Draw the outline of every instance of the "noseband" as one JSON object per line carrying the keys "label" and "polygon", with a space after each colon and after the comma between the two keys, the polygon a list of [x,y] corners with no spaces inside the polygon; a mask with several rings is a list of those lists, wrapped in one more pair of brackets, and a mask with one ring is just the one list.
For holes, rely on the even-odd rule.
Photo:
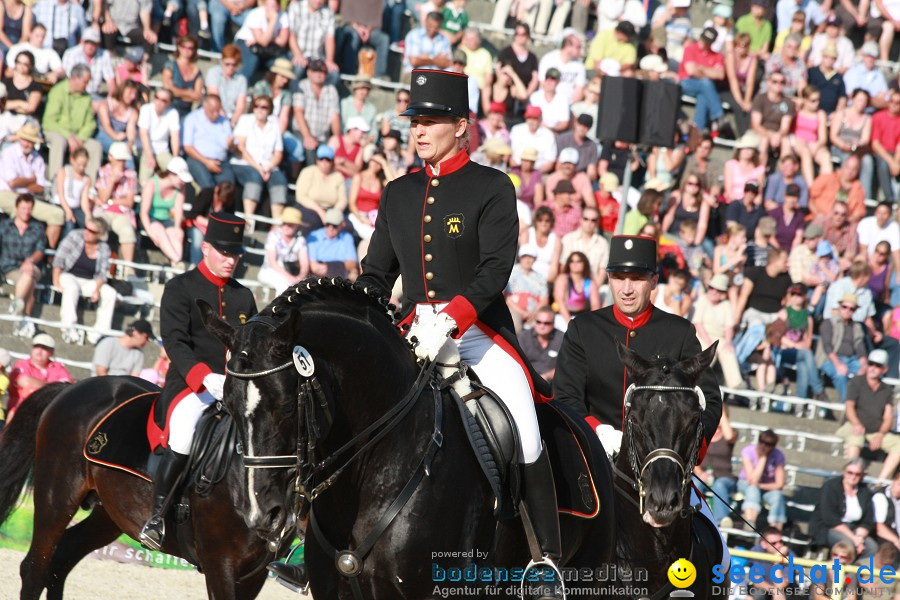
{"label": "noseband", "polygon": [[646,492],[643,479],[646,471],[651,464],[659,460],[667,460],[675,463],[682,474],[681,490],[683,496],[690,482],[693,469],[697,462],[703,433],[702,424],[698,423],[696,434],[691,450],[690,457],[686,463],[678,452],[669,448],[658,448],[649,452],[639,464],[635,444],[634,435],[635,423],[631,412],[632,398],[635,392],[644,391],[652,391],[664,393],[683,392],[688,392],[696,396],[700,404],[701,413],[705,408],[705,398],[702,391],[699,387],[653,385],[639,386],[633,384],[626,390],[625,401],[624,443],[628,448],[630,465],[634,479],[625,474],[613,465],[616,475],[631,485],[638,494],[638,506],[639,514],[643,515]]}

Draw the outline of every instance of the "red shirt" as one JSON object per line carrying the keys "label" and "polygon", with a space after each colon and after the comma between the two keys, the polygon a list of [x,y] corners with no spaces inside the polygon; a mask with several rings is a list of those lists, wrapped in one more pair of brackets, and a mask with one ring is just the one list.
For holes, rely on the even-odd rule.
{"label": "red shirt", "polygon": [[698,41],[690,44],[684,48],[682,60],[680,64],[678,73],[679,81],[690,78],[685,68],[687,63],[694,63],[700,66],[713,68],[718,67],[724,68],[724,62],[722,54],[713,51],[703,44]]}
{"label": "red shirt", "polygon": [[56,382],[74,382],[65,366],[51,359],[46,368],[41,368],[33,364],[29,356],[18,360],[14,365],[10,373],[9,399],[7,407],[9,412],[8,416],[10,420],[19,404],[39,388],[20,387],[17,382],[18,376],[25,375],[51,383]]}
{"label": "red shirt", "polygon": [[886,151],[893,154],[895,151],[900,140],[900,116],[892,116],[888,109],[882,109],[873,116],[872,125],[872,139],[879,141]]}

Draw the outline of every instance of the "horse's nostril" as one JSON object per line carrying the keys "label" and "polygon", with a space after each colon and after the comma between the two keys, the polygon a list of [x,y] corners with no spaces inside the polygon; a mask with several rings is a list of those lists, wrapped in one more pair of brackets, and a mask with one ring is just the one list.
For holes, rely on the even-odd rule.
{"label": "horse's nostril", "polygon": [[669,502],[667,507],[671,510],[677,509],[680,503],[680,496],[678,492],[672,492],[671,497],[670,495]]}

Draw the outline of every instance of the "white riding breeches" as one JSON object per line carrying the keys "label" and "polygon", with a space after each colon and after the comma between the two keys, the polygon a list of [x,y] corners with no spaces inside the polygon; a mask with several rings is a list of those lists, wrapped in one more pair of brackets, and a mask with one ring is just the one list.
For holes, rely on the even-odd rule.
{"label": "white riding breeches", "polygon": [[198,394],[191,393],[181,399],[172,411],[170,418],[168,445],[171,450],[177,453],[185,455],[189,454],[196,426],[206,408],[217,400],[207,391],[203,391]]}

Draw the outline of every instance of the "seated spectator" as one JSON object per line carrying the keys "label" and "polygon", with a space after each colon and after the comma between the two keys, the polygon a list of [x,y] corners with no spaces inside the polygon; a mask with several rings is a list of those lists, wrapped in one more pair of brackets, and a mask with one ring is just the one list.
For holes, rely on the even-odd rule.
{"label": "seated spectator", "polygon": [[530,362],[536,371],[547,381],[553,381],[557,359],[564,335],[563,332],[554,327],[554,312],[549,306],[540,307],[535,316],[532,329],[523,329],[517,334],[518,340],[524,355]]}
{"label": "seated spectator", "polygon": [[[807,288],[801,283],[795,283],[788,290],[785,307],[779,313],[779,317],[786,325],[784,334],[779,342],[780,352],[780,360],[779,369],[788,364],[796,365],[796,377],[797,385],[795,395],[802,398],[810,397],[819,400],[827,401],[812,350],[813,334],[813,320],[810,311],[806,308]],[[813,395],[808,395],[811,388]]]}
{"label": "seated spectator", "polygon": [[807,70],[807,83],[819,90],[821,95],[819,105],[829,118],[837,111],[843,110],[847,103],[846,90],[842,74],[835,67],[837,52],[833,45],[826,45],[822,51],[821,62]]}
{"label": "seated spectator", "polygon": [[829,242],[835,257],[839,262],[841,272],[847,271],[858,253],[858,242],[855,225],[848,219],[849,211],[847,204],[838,200],[833,205],[829,214],[820,216],[815,221],[822,227],[825,241]]}
{"label": "seated spectator", "polygon": [[548,204],[554,216],[555,223],[554,231],[560,238],[566,234],[577,229],[581,211],[581,203],[576,200],[576,191],[570,180],[566,179],[560,179],[556,184],[553,190],[553,200]]}
{"label": "seated spectator", "polygon": [[672,148],[661,146],[653,146],[647,158],[647,168],[644,187],[647,188],[647,182],[653,181],[658,182],[664,186],[663,191],[675,185],[677,174],[682,171],[686,150],[680,131],[676,131]]}
{"label": "seated spectator", "polygon": [[[443,33],[450,36],[452,46],[458,46],[458,51],[462,52],[466,59],[464,72],[473,80],[478,90],[484,90],[489,83],[492,73],[494,60],[490,51],[482,45],[482,38],[479,29],[473,26],[466,26],[456,34],[450,34],[446,27],[453,22],[452,17],[453,9],[444,6],[443,15],[444,13]],[[466,0],[454,0],[454,4],[465,4]],[[478,113],[478,107],[472,111]],[[453,39],[454,35],[457,39]]]}
{"label": "seated spectator", "polygon": [[[792,99],[799,96],[806,84],[806,66],[800,57],[800,48],[802,44],[802,36],[795,34],[790,34],[785,39],[783,46],[769,57],[765,64],[765,71],[767,79],[772,74],[779,73],[785,77],[785,83],[783,87],[784,96]],[[764,84],[761,90],[765,91],[768,84]]]}
{"label": "seated spectator", "polygon": [[230,23],[239,27],[243,25],[250,11],[254,8],[255,2],[241,2],[237,0],[209,0],[209,33],[212,43],[212,50],[221,52],[226,44],[226,35]]}
{"label": "seated spectator", "polygon": [[582,59],[584,44],[584,37],[582,33],[572,28],[566,28],[561,35],[562,41],[559,48],[546,52],[541,58],[538,65],[539,78],[543,79],[550,68],[556,68],[561,72],[561,78],[557,90],[559,94],[569,98],[569,103],[575,103],[583,100],[586,81],[586,69]]}
{"label": "seated spectator", "polygon": [[879,492],[875,493],[872,500],[875,525],[875,534],[877,538],[892,545],[896,548],[900,549],[900,515],[900,470],[892,476],[890,484]]}
{"label": "seated spectator", "polygon": [[860,177],[866,198],[872,198],[872,179],[874,172],[874,160],[869,150],[872,137],[872,117],[868,114],[869,100],[869,95],[864,89],[858,89],[853,94],[847,106],[839,110],[832,116],[830,130],[831,155],[842,163],[852,154],[856,154],[861,160],[860,171]]}
{"label": "seated spectator", "polygon": [[90,96],[85,91],[91,76],[90,71],[86,65],[75,65],[68,79],[53,86],[48,95],[42,125],[49,151],[48,172],[54,173],[62,166],[67,153],[83,146],[89,151],[88,175],[95,176],[101,160],[102,150],[100,143],[93,138],[96,128],[96,122]]}
{"label": "seated spectator", "polygon": [[799,207],[801,191],[800,187],[795,183],[791,183],[786,186],[783,203],[770,210],[769,214],[776,222],[776,231],[775,238],[778,246],[789,252],[795,244],[800,243],[803,231],[805,212]]}
{"label": "seated spectator", "polygon": [[[546,178],[544,184],[545,190],[554,190],[557,184],[564,180],[569,181],[575,190],[576,196],[575,203],[584,206],[593,206],[595,203],[592,183],[586,172],[577,172],[577,165],[579,158],[578,151],[574,148],[563,148],[559,154],[557,169]],[[554,193],[549,193],[545,201],[547,203],[551,203],[555,200]]]}
{"label": "seated spectator", "polygon": [[153,366],[142,370],[139,376],[143,379],[161,387],[165,380],[166,375],[171,362],[163,347],[159,347],[160,354]]}
{"label": "seated spectator", "polygon": [[669,62],[670,67],[674,69],[682,61],[685,47],[689,41],[692,29],[692,23],[689,11],[691,5],[690,0],[674,0],[658,7],[653,13],[651,20],[651,29],[659,31],[664,31],[665,49]]}
{"label": "seated spectator", "polygon": [[621,21],[613,28],[599,31],[591,43],[585,61],[586,68],[598,71],[600,62],[605,59],[611,59],[617,62],[621,69],[635,68],[637,64],[637,51],[633,41],[636,35],[635,27],[630,21]]}
{"label": "seated spectator", "polygon": [[718,34],[715,28],[708,27],[703,30],[698,40],[687,45],[684,50],[684,56],[680,64],[678,75],[684,93],[697,100],[693,121],[700,130],[710,129],[714,131],[718,130],[718,121],[724,113],[715,84],[726,79],[723,55],[712,50],[711,46],[716,40]]}
{"label": "seated spectator", "polygon": [[831,379],[842,403],[846,400],[849,378],[854,375],[865,375],[867,370],[867,353],[865,345],[865,333],[862,325],[851,318],[858,305],[856,294],[848,292],[841,298],[838,316],[830,316],[826,303],[826,318],[820,326],[820,340],[816,350],[816,361],[821,371]]}
{"label": "seated spectator", "polygon": [[535,169],[543,173],[549,173],[553,170],[557,156],[557,147],[555,137],[551,130],[542,125],[542,111],[539,107],[530,105],[524,110],[525,122],[513,126],[510,131],[510,142],[513,152],[511,163],[513,167],[521,164],[523,151],[528,148],[536,149],[538,153],[535,163]]}
{"label": "seated spectator", "polygon": [[538,254],[538,248],[532,244],[524,244],[519,251],[517,264],[513,266],[509,281],[505,289],[506,303],[513,318],[513,322],[517,333],[522,331],[524,325],[533,326],[539,309],[546,306],[549,302],[546,278],[532,269]]}
{"label": "seated spectator", "polygon": [[52,359],[56,344],[53,337],[45,333],[41,333],[33,336],[30,355],[15,362],[10,373],[9,398],[7,404],[7,423],[12,420],[19,405],[33,393],[49,383],[58,382],[66,382],[70,383],[74,381],[64,365]]}
{"label": "seated spectator", "polygon": [[844,73],[844,81],[847,93],[851,98],[856,89],[863,89],[870,95],[870,105],[877,109],[883,109],[887,107],[889,96],[889,91],[886,79],[876,66],[879,51],[877,45],[873,42],[866,42],[862,47],[861,51],[862,59]]}
{"label": "seated spectator", "polygon": [[72,152],[71,163],[60,168],[54,179],[54,188],[53,203],[62,208],[65,220],[63,230],[63,237],[77,227],[83,228],[85,224],[85,217],[90,211],[90,193],[93,187],[92,179],[85,173],[89,155],[84,147]]}
{"label": "seated spectator", "polygon": [[287,55],[290,32],[288,13],[282,9],[278,0],[259,0],[259,5],[247,11],[240,28],[234,36],[234,42],[241,51],[242,73],[248,82],[253,81],[257,72],[261,67],[268,69],[277,58]]}
{"label": "seated spectator", "polygon": [[40,134],[40,129],[35,123],[29,123],[20,128],[15,136],[17,143],[9,145],[0,154],[0,210],[10,216],[16,212],[16,205],[21,194],[29,194],[34,211],[33,217],[46,225],[50,247],[57,247],[64,220],[63,210],[46,202],[33,200],[35,195],[43,195],[50,183],[45,179],[45,167],[43,159],[34,147],[44,141]]}
{"label": "seated spectator", "polygon": [[289,48],[293,63],[301,71],[296,75],[302,79],[309,61],[317,59],[323,61],[328,72],[336,73],[338,69],[335,59],[336,54],[335,33],[335,15],[328,3],[323,0],[307,0],[298,2],[292,2],[288,7],[289,31]]}
{"label": "seated spectator", "polygon": [[23,50],[16,56],[11,76],[2,78],[2,83],[6,86],[7,92],[6,109],[14,113],[24,117],[37,117],[39,108],[42,100],[44,87],[34,77],[34,56],[29,50]]}
{"label": "seated spectator", "polygon": [[818,66],[822,61],[826,48],[834,48],[836,60],[834,67],[839,73],[844,73],[852,66],[855,56],[855,50],[850,39],[843,34],[842,21],[837,15],[831,14],[824,21],[824,30],[813,37],[809,50],[808,61],[811,66]]}
{"label": "seated spectator", "polygon": [[560,256],[560,265],[564,264],[573,252],[578,251],[584,254],[593,268],[591,275],[599,288],[606,281],[606,273],[605,266],[608,260],[609,245],[605,238],[599,233],[599,211],[593,207],[587,206],[582,208],[580,226],[576,229],[564,235],[561,239],[562,248]]}
{"label": "seated spectator", "polygon": [[554,282],[559,271],[561,251],[561,238],[554,232],[555,224],[555,217],[553,212],[547,205],[535,209],[533,223],[525,232],[520,235],[520,247],[529,244],[537,248],[537,258],[532,268],[547,279],[547,283]]}
{"label": "seated spectator", "polygon": [[838,172],[823,172],[814,180],[809,192],[809,207],[810,214],[813,218],[828,217],[837,201],[843,204],[849,212],[850,220],[857,221],[866,215],[865,193],[859,179],[860,165],[860,160],[857,154],[852,154],[845,158]]}
{"label": "seated spectator", "polygon": [[79,3],[66,0],[38,0],[32,8],[34,22],[48,28],[47,39],[44,40],[44,47],[51,49],[61,56],[69,48],[74,47],[78,42],[79,36],[83,36],[86,32],[87,25],[84,7]]}
{"label": "seated spectator", "polygon": [[180,154],[181,143],[180,136],[180,119],[177,111],[172,105],[172,91],[161,88],[154,92],[153,101],[142,106],[139,112],[138,127],[142,151],[142,157],[140,163],[140,180],[144,181],[158,169],[163,170],[171,158]]}
{"label": "seated spectator", "polygon": [[[787,251],[780,248],[769,248],[767,252],[767,264],[763,267],[754,267],[748,264],[735,311],[735,317],[742,327],[751,327],[755,325],[767,325],[776,319],[786,293],[792,282],[787,272]],[[760,232],[763,228],[761,222],[756,231]]]}
{"label": "seated spectator", "polygon": [[[730,205],[747,199],[747,192],[746,185],[751,182],[755,184],[757,190],[762,189],[766,171],[766,162],[761,162],[759,148],[762,143],[760,136],[755,131],[748,131],[737,141],[733,157],[724,164],[723,181],[724,191],[726,202]],[[751,228],[748,228],[748,234],[752,235]]]}
{"label": "seated spectator", "polygon": [[533,209],[544,204],[546,195],[541,173],[534,168],[535,162],[538,157],[538,151],[534,148],[530,147],[524,149],[521,154],[519,165],[511,167],[510,172],[520,178],[521,183],[517,190],[517,198],[526,204],[529,208]]}
{"label": "seated spectator", "polygon": [[358,116],[348,119],[344,135],[334,136],[329,140],[329,145],[335,150],[334,168],[348,181],[361,170],[363,160],[362,151],[366,137],[369,132],[369,126],[363,118]]}
{"label": "seated spectator", "polygon": [[788,185],[794,184],[797,189],[798,207],[805,208],[808,204],[809,193],[807,181],[799,173],[799,161],[796,155],[789,153],[781,155],[778,171],[774,172],[767,178],[764,196],[764,205],[767,211],[771,211],[784,203]]}
{"label": "seated spectator", "polygon": [[370,134],[376,126],[376,107],[370,102],[368,98],[372,88],[372,82],[368,79],[359,79],[353,83],[350,95],[342,99],[340,105],[340,111],[342,123],[342,127],[346,130],[351,119],[355,117],[362,120],[368,126],[366,141],[371,141],[375,137],[374,132]]}
{"label": "seated spectator", "polygon": [[763,201],[759,186],[755,181],[749,181],[744,184],[743,197],[738,201],[733,201],[727,205],[725,213],[726,227],[733,225],[739,225],[743,227],[746,233],[744,241],[746,244],[746,237],[755,237],[758,224],[767,214],[763,206]]}
{"label": "seated spectator", "polygon": [[744,384],[737,360],[733,343],[733,335],[736,324],[732,305],[728,298],[730,284],[729,275],[721,273],[714,276],[710,281],[706,293],[699,296],[693,308],[692,322],[696,329],[697,337],[704,349],[717,341],[716,359],[722,369],[725,386],[733,388],[743,388]]}
{"label": "seated spectator", "polygon": [[144,60],[145,56],[145,51],[141,46],[131,47],[124,55],[122,62],[115,67],[115,77],[116,87],[120,86],[127,81],[132,81],[139,85],[140,89],[146,89],[150,79],[148,62]]}
{"label": "seated spectator", "polygon": [[747,262],[747,229],[743,224],[729,220],[726,227],[724,242],[717,245],[714,249],[711,271],[712,269],[713,276],[721,274],[728,278],[729,284],[725,291],[732,305],[732,310],[736,304],[738,290],[743,282],[743,273],[744,267]]}
{"label": "seated spectator", "polygon": [[101,27],[104,47],[109,50],[116,48],[118,37],[126,38],[127,45],[142,45],[148,54],[158,40],[156,30],[152,27],[151,14],[153,3],[142,0],[119,0],[115,2],[104,2],[101,7],[95,8],[95,14],[102,12],[102,23]]}
{"label": "seated spectator", "polygon": [[557,328],[565,331],[570,320],[580,314],[599,309],[601,305],[597,283],[592,278],[592,271],[591,266],[585,254],[578,251],[571,253],[563,264],[560,274],[556,278],[553,291],[554,301],[558,305]]}
{"label": "seated spectator", "polygon": [[741,460],[742,466],[737,483],[738,491],[744,495],[742,510],[744,519],[754,525],[765,503],[768,507],[767,524],[781,531],[787,520],[786,507],[786,499],[783,491],[786,479],[785,470],[786,459],[783,452],[776,447],[779,439],[773,430],[768,429],[759,435],[759,441],[755,444],[749,444],[741,452]]}
{"label": "seated spectator", "polygon": [[630,210],[626,213],[622,231],[623,235],[636,235],[647,222],[659,222],[659,213],[665,197],[661,192],[654,190],[645,188],[641,195],[635,208]]}
{"label": "seated spectator", "polygon": [[111,329],[116,300],[116,291],[107,282],[109,271],[110,248],[103,239],[108,231],[108,225],[102,217],[87,220],[85,228],[74,230],[64,238],[53,259],[52,279],[53,285],[61,290],[61,301],[60,322],[63,329],[63,341],[73,344],[84,344],[84,331],[71,327],[77,323],[77,306],[79,298],[84,297],[98,304],[93,328],[100,331],[91,331],[87,337],[89,343],[94,344]]}
{"label": "seated spectator", "polygon": [[758,61],[757,54],[750,51],[751,41],[749,33],[737,33],[734,39],[731,51],[725,53],[725,70],[727,82],[727,91],[723,93],[722,98],[729,103],[737,126],[736,135],[743,136],[750,127],[750,116],[753,101],[757,86],[757,73]]}
{"label": "seated spectator", "polygon": [[551,67],[547,72],[538,89],[528,99],[529,105],[541,108],[542,120],[542,126],[558,134],[569,130],[571,125],[571,116],[570,105],[567,97],[559,93],[557,89],[561,76],[560,70]]}
{"label": "seated spectator", "polygon": [[[762,581],[751,582],[749,598],[776,598],[780,596],[800,596],[802,591],[793,579],[797,575],[782,567],[781,571],[770,569],[779,562],[754,562],[749,565],[751,570],[762,568]],[[785,559],[797,558],[794,552],[785,544],[781,530],[770,525],[762,529],[759,542],[751,548],[751,552],[764,553],[783,557]]]}
{"label": "seated spectator", "polygon": [[218,96],[222,104],[222,109],[234,128],[237,126],[238,119],[247,113],[247,91],[250,78],[241,72],[242,62],[242,49],[233,44],[228,44],[223,48],[221,62],[210,67],[205,76],[206,93]]}
{"label": "seated spectator", "polygon": [[702,188],[702,179],[696,174],[685,177],[681,189],[673,191],[665,214],[662,219],[662,229],[671,235],[677,235],[682,222],[688,220],[693,221],[698,225],[693,244],[701,244],[706,237],[710,222],[711,209],[717,205],[715,198],[706,190]]}
{"label": "seated spectator", "polygon": [[130,156],[124,143],[116,142],[110,147],[109,162],[99,170],[95,185],[96,195],[92,197],[94,201],[93,216],[103,216],[109,222],[109,229],[118,237],[118,253],[120,258],[130,262],[134,261],[134,251],[136,241],[134,207],[138,187],[137,174],[133,169],[128,169],[126,163]]}
{"label": "seated spectator", "polygon": [[[811,583],[809,590],[809,600],[833,600],[836,593],[845,598],[851,598],[859,595],[859,581],[848,578],[841,582],[840,577],[836,581],[834,568],[825,570],[826,576],[825,583]],[[836,561],[841,566],[854,564],[857,560],[857,552],[854,548],[852,543],[845,541],[840,541],[832,545],[829,554],[829,561]]]}
{"label": "seated spectator", "polygon": [[13,335],[26,338],[33,337],[35,333],[35,325],[26,319],[33,311],[35,286],[42,279],[41,267],[46,247],[46,240],[43,226],[31,217],[35,201],[31,194],[20,194],[16,199],[12,218],[0,221],[0,273],[4,280],[12,282],[14,287],[13,298],[9,308],[9,314],[22,319],[13,329]]}
{"label": "seated spectator", "polygon": [[879,187],[884,199],[888,202],[893,203],[897,197],[897,178],[900,173],[900,160],[897,156],[897,148],[900,141],[900,91],[892,90],[889,94],[889,100],[887,108],[876,113],[872,119],[872,150]]}
{"label": "seated spectator", "polygon": [[363,150],[363,162],[361,172],[353,177],[348,198],[350,211],[349,220],[357,234],[364,240],[369,239],[374,232],[374,226],[382,192],[387,183],[396,178],[396,174],[382,151],[376,151],[372,145]]}
{"label": "seated spectator", "polygon": [[776,248],[774,237],[777,228],[777,224],[772,217],[765,215],[759,219],[758,223],[752,238],[747,243],[747,266],[764,267],[768,263],[769,253],[770,250]]}
{"label": "seated spectator", "polygon": [[502,141],[498,136],[486,141],[476,150],[470,154],[470,161],[499,170],[505,173],[510,173],[509,162],[512,152],[511,147],[506,143]]}
{"label": "seated spectator", "polygon": [[528,97],[536,90],[539,84],[538,68],[539,64],[536,55],[529,49],[528,44],[531,39],[529,24],[517,21],[514,28],[514,35],[510,45],[500,50],[490,86],[485,91],[490,93],[483,94],[483,102],[494,102],[503,104],[511,117],[521,117]]}
{"label": "seated spectator", "polygon": [[307,225],[304,231],[311,231],[317,229],[323,224],[327,209],[334,208],[342,214],[346,210],[348,203],[344,178],[342,174],[334,170],[334,149],[326,145],[322,145],[316,150],[316,163],[306,167],[301,171],[296,183],[296,199],[302,214],[303,220]]}
{"label": "seated spectator", "polygon": [[21,52],[28,51],[33,56],[32,67],[35,73],[53,85],[65,77],[66,73],[62,65],[60,55],[50,47],[44,47],[44,43],[47,33],[46,27],[39,23],[35,23],[25,41],[21,41],[10,48],[6,55],[6,66],[10,69],[14,68],[18,56]]}
{"label": "seated spectator", "polygon": [[271,229],[267,235],[265,243],[265,257],[257,279],[263,284],[272,287],[279,293],[283,291],[288,287],[301,281],[308,276],[310,267],[306,241],[300,233],[300,228],[303,224],[300,211],[296,207],[288,206],[281,212],[280,225]]}
{"label": "seated spectator", "polygon": [[356,247],[352,236],[348,231],[343,231],[344,219],[343,211],[333,207],[327,210],[323,219],[324,227],[311,232],[308,237],[308,250],[310,261],[310,270],[311,274],[323,277],[342,277],[346,279],[355,280],[359,270]]}
{"label": "seated spectator", "polygon": [[846,275],[829,286],[826,296],[825,307],[825,317],[838,315],[840,302],[844,296],[851,293],[856,297],[858,309],[853,313],[853,319],[858,322],[863,323],[869,316],[874,315],[874,300],[867,284],[871,275],[871,268],[866,260],[858,259],[853,261]]}
{"label": "seated spectator", "polygon": [[306,162],[307,168],[315,163],[317,147],[326,144],[331,136],[341,136],[338,92],[334,85],[326,83],[327,68],[325,62],[316,58],[307,64],[307,78],[299,82],[297,91],[293,96],[293,131],[302,141],[303,155],[294,154],[294,162]]}
{"label": "seated spectator", "polygon": [[893,207],[888,201],[882,201],[876,207],[873,215],[860,220],[856,228],[859,244],[859,253],[865,257],[875,252],[876,245],[882,241],[889,242],[892,254],[895,255],[894,261],[895,267],[899,266],[896,255],[900,254],[900,224],[891,218]]}
{"label": "seated spectator", "polygon": [[[862,581],[860,578],[856,583],[857,587],[861,589],[862,595],[870,597],[895,598],[900,594],[900,580],[887,576],[883,578],[874,576],[871,580]],[[889,569],[893,570],[898,558],[898,551],[895,545],[889,542],[885,542],[880,544],[873,558],[873,573],[887,573]]]}
{"label": "seated spectator", "polygon": [[664,311],[688,319],[693,301],[689,285],[691,276],[687,270],[677,269],[669,272],[668,281],[658,283],[655,291],[655,295],[651,295],[654,306]]}
{"label": "seated spectator", "polygon": [[804,182],[812,182],[815,176],[814,163],[818,166],[820,173],[832,173],[831,156],[827,147],[828,138],[827,119],[825,112],[818,107],[821,96],[818,89],[812,86],[806,86],[798,95],[800,102],[794,121],[790,136],[784,138],[782,146],[782,155],[787,156],[793,153],[799,156]]}
{"label": "seated spectator", "polygon": [[409,31],[405,38],[405,48],[401,80],[408,81],[413,69],[446,69],[450,67],[452,50],[449,39],[439,31],[444,19],[443,15],[438,12],[429,12],[422,25]]}
{"label": "seated spectator", "polygon": [[216,185],[224,182],[235,183],[234,172],[228,159],[229,149],[233,142],[233,131],[229,120],[221,114],[221,102],[217,95],[207,95],[201,107],[192,112],[185,118],[182,133],[182,140],[189,170],[200,190],[199,195],[211,196]]}
{"label": "seated spectator", "polygon": [[[32,4],[19,0],[8,3],[4,2],[0,10],[0,16],[5,24],[0,30],[0,52],[8,52],[11,47],[27,37],[34,22]],[[5,391],[1,395],[5,395]]]}
{"label": "seated spectator", "polygon": [[702,137],[700,142],[696,149],[686,157],[678,185],[683,184],[684,179],[691,174],[695,174],[700,177],[702,187],[718,198],[723,194],[723,184],[724,164],[718,157],[713,156],[712,151],[715,144],[711,136],[707,135]]}
{"label": "seated spectator", "polygon": [[[858,553],[860,558],[866,558],[873,555],[877,549],[877,544],[871,535],[874,528],[874,518],[871,492],[863,481],[865,474],[865,462],[860,458],[853,458],[846,464],[841,477],[828,480],[823,484],[819,501],[810,521],[810,532],[816,545],[830,545],[842,542],[847,544]],[[854,561],[849,557],[848,563]]]}
{"label": "seated spectator", "polygon": [[[10,382],[8,373],[12,364],[12,358],[7,350],[0,348],[0,398],[6,400]],[[0,402],[0,431],[1,433],[6,421],[5,406],[6,402]]]}
{"label": "seated spectator", "polygon": [[803,231],[802,242],[794,245],[789,254],[789,271],[792,281],[796,284],[802,284],[815,291],[817,296],[821,296],[832,281],[825,280],[814,271],[818,258],[817,254],[818,244],[822,241],[824,233],[821,227],[818,223],[813,222],[806,225]]}
{"label": "seated spectator", "polygon": [[175,157],[168,162],[165,175],[155,174],[142,185],[142,199],[139,217],[143,228],[153,243],[166,257],[170,262],[170,266],[185,269],[187,265],[183,262],[184,240],[184,217],[185,185],[194,182],[186,162],[180,157]]}
{"label": "seated spectator", "polygon": [[627,143],[620,140],[615,140],[612,144],[604,143],[600,154],[600,158],[598,164],[598,175],[602,178],[606,173],[611,173],[617,177],[617,181],[620,182],[624,180],[624,173],[630,159],[633,171],[640,167],[641,161],[635,149]]}
{"label": "seated spectator", "polygon": [[149,322],[143,319],[135,319],[125,330],[124,335],[113,337],[104,337],[96,346],[92,360],[92,371],[95,376],[116,376],[129,375],[137,377],[141,375],[145,359],[143,349],[150,339],[155,339],[152,326]]}
{"label": "seated spectator", "polygon": [[279,166],[283,156],[283,144],[281,132],[277,122],[270,118],[273,110],[273,100],[266,96],[258,96],[252,101],[253,113],[241,116],[234,131],[234,142],[241,156],[230,160],[236,180],[243,186],[243,205],[245,216],[252,222],[252,218],[262,197],[263,187],[267,189],[272,217],[278,219],[287,201],[287,179]]}
{"label": "seated spectator", "polygon": [[853,378],[847,387],[845,413],[846,422],[835,433],[844,439],[846,457],[851,458],[858,458],[862,449],[866,444],[871,451],[883,450],[887,454],[878,478],[887,479],[893,476],[900,462],[900,435],[891,432],[895,424],[893,404],[894,388],[882,382],[887,370],[888,353],[881,349],[874,349],[868,355],[868,360],[863,376]]}
{"label": "seated spectator", "polygon": [[81,44],[69,47],[62,56],[63,67],[70,78],[73,68],[81,63],[89,68],[91,76],[85,91],[95,100],[100,100],[102,97],[100,93],[101,86],[106,83],[110,95],[116,92],[116,80],[109,52],[100,47],[100,33],[96,28],[90,27],[84,31]]}
{"label": "seated spectator", "polygon": [[774,71],[767,74],[765,91],[760,92],[754,99],[751,109],[751,129],[761,137],[760,142],[761,164],[767,165],[770,149],[777,149],[781,147],[784,139],[789,133],[795,112],[793,104],[785,95],[784,88],[787,80],[784,74],[778,71]]}
{"label": "seated spectator", "polygon": [[137,85],[131,81],[127,81],[110,93],[105,100],[99,102],[97,111],[98,123],[96,138],[100,143],[104,154],[108,153],[111,145],[115,142],[125,142],[132,157],[127,161],[129,168],[134,168],[134,154],[138,132],[137,127],[139,112],[139,91]]}
{"label": "seated spectator", "polygon": [[204,82],[203,74],[196,64],[198,57],[198,40],[194,35],[188,34],[178,38],[174,57],[165,63],[162,73],[162,88],[168,90],[172,96],[172,104],[182,121],[191,112],[193,104],[203,100]]}

